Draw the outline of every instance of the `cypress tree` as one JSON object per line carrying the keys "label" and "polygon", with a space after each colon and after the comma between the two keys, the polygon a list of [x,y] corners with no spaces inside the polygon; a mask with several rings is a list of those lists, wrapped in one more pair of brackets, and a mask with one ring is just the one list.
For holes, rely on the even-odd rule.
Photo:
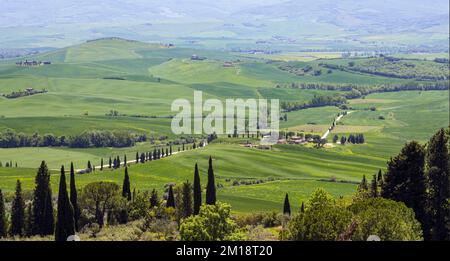
{"label": "cypress tree", "polygon": [[103,158],[101,158],[100,167],[101,172],[103,169]]}
{"label": "cypress tree", "polygon": [[151,193],[150,202],[150,208],[154,208],[154,207],[158,206],[158,197],[157,192],[154,188]]}
{"label": "cypress tree", "polygon": [[113,167],[112,166],[112,160],[110,156],[109,158],[109,168]]}
{"label": "cypress tree", "polygon": [[367,180],[365,175],[363,175],[363,177],[358,187],[358,190],[361,191],[367,191],[368,189],[368,185]]}
{"label": "cypress tree", "polygon": [[291,212],[290,204],[289,202],[288,193],[286,193],[284,203],[283,210],[283,214],[286,215],[290,216]]}
{"label": "cypress tree", "polygon": [[140,153],[136,152],[135,159],[135,160],[136,165],[139,161],[139,154]]}
{"label": "cypress tree", "polygon": [[15,195],[14,199],[12,203],[11,212],[11,235],[17,235],[21,236],[25,235],[23,234],[25,226],[25,203],[22,195],[21,182],[17,179]]}
{"label": "cypress tree", "polygon": [[167,209],[168,208],[170,207],[175,208],[175,201],[173,192],[172,185],[169,186],[168,196],[166,204]]}
{"label": "cypress tree", "polygon": [[187,181],[183,183],[182,190],[182,197],[181,201],[182,207],[181,205],[182,211],[182,218],[186,218],[192,215],[193,214],[192,203],[192,185],[188,182],[190,181]]}
{"label": "cypress tree", "polygon": [[375,174],[374,173],[371,183],[371,192],[370,190],[371,197],[378,197],[378,187],[377,178]]}
{"label": "cypress tree", "polygon": [[170,155],[172,155],[172,143],[170,146]]}
{"label": "cypress tree", "polygon": [[380,183],[382,182],[383,177],[381,169],[378,171],[377,178],[377,182]]}
{"label": "cypress tree", "polygon": [[445,133],[444,129],[440,129],[430,140],[428,144],[426,156],[426,161],[428,168],[427,172],[429,193],[428,198],[429,205],[428,209],[430,224],[431,239],[441,241],[446,240],[450,240],[450,209],[449,205],[450,191],[449,158],[449,152],[447,147],[448,143],[448,139]]}
{"label": "cypress tree", "polygon": [[75,175],[73,163],[71,163],[70,174],[70,201],[73,208],[74,215],[74,219],[75,231],[79,231],[79,229],[78,224],[81,213],[78,205],[77,194],[77,192],[75,180]]}
{"label": "cypress tree", "polygon": [[141,163],[145,163],[145,154],[143,153],[141,153],[140,160]]}
{"label": "cypress tree", "polygon": [[194,191],[193,192],[194,201],[193,199],[194,206],[193,211],[194,211],[194,215],[196,215],[199,213],[202,200],[201,199],[202,195],[200,194],[202,193],[201,188],[200,178],[198,168],[197,162],[195,165],[194,177],[193,188]]}
{"label": "cypress tree", "polygon": [[50,185],[50,175],[46,162],[42,161],[37,173],[35,180],[36,188],[35,186],[33,201],[33,227],[32,231],[34,235],[39,235],[43,236],[48,235],[52,235],[54,231],[54,223],[53,208],[52,195]]}
{"label": "cypress tree", "polygon": [[124,166],[127,166],[127,157],[125,153],[124,158]]}
{"label": "cypress tree", "polygon": [[91,171],[92,170],[92,166],[90,160],[88,160],[87,167],[87,169]]}
{"label": "cypress tree", "polygon": [[69,236],[75,234],[75,230],[74,211],[68,195],[65,174],[64,165],[61,168],[61,173],[59,186],[57,206],[57,218],[55,232],[55,241],[66,241]]}
{"label": "cypress tree", "polygon": [[216,202],[216,191],[214,173],[212,163],[212,159],[210,155],[209,161],[208,174],[208,178],[206,192],[206,204],[210,205],[214,205]]}
{"label": "cypress tree", "polygon": [[32,235],[33,219],[32,214],[33,212],[32,207],[32,203],[29,203],[27,206],[26,211],[25,228],[24,235],[28,237]]}
{"label": "cypress tree", "polygon": [[304,202],[302,202],[300,210],[301,213],[304,213],[305,211],[305,207]]}
{"label": "cypress tree", "polygon": [[7,228],[6,217],[5,206],[2,191],[0,188],[0,238],[5,237],[6,237],[7,233]]}
{"label": "cypress tree", "polygon": [[169,156],[169,151],[167,147],[166,150],[166,154],[165,152],[166,157]]}
{"label": "cypress tree", "polygon": [[122,196],[126,198],[129,202],[131,199],[131,194],[130,181],[128,173],[128,169],[129,168],[125,167],[125,174],[123,183],[122,192]]}
{"label": "cypress tree", "polygon": [[400,154],[390,160],[388,164],[382,189],[381,196],[392,200],[404,202],[406,206],[414,210],[417,220],[421,223],[425,238],[428,238],[426,228],[427,221],[425,213],[426,191],[426,181],[424,173],[424,164],[425,152],[424,147],[415,141],[413,141],[406,144],[401,150]]}

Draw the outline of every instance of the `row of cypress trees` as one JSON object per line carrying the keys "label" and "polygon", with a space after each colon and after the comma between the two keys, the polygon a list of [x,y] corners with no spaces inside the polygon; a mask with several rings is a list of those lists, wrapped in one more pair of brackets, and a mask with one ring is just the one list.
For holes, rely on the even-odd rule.
{"label": "row of cypress trees", "polygon": [[[193,192],[193,214],[196,215],[199,213],[202,201],[202,191],[199,172],[198,165],[196,162],[194,170],[194,179],[192,189],[188,182],[184,183],[188,185],[183,186],[183,198],[188,199],[183,202],[183,204],[190,205],[190,203],[186,201],[190,200],[191,188]],[[214,173],[211,155],[208,162],[208,174],[206,190],[206,197],[205,204],[212,205],[216,204],[216,190]],[[175,199],[173,190],[172,186],[169,186],[168,194],[168,198],[166,202],[166,207],[175,207]],[[184,207],[189,209],[189,206]]]}
{"label": "row of cypress trees", "polygon": [[[15,194],[12,204],[11,213],[11,225],[8,233],[14,236],[27,236],[36,235],[45,236],[54,234],[57,241],[65,241],[69,235],[74,235],[78,228],[78,223],[80,212],[77,202],[77,193],[76,189],[73,164],[71,164],[70,177],[70,198],[68,194],[64,166],[61,167],[60,179],[57,203],[57,214],[55,223],[51,188],[50,185],[50,175],[46,162],[42,161],[35,178],[35,186],[32,204],[29,204],[26,212],[26,207],[22,192],[21,182],[17,179]],[[0,189],[0,237],[7,236],[7,226],[3,196]]]}

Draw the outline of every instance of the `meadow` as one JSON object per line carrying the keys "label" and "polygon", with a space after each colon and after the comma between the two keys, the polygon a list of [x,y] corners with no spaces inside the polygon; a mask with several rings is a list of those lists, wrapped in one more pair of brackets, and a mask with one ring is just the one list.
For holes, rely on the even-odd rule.
{"label": "meadow", "polygon": [[[296,82],[342,84],[361,84],[406,83],[410,80],[349,71],[333,70],[329,73],[320,63],[348,64],[348,60],[339,58],[333,53],[305,61],[296,58],[300,54],[287,53],[295,58],[254,57],[225,52],[164,46],[117,39],[104,39],[73,46],[35,56],[0,61],[0,94],[29,88],[46,89],[47,93],[12,99],[0,98],[0,131],[8,128],[29,134],[75,135],[87,130],[127,130],[155,137],[168,136],[168,141],[178,138],[170,130],[171,104],[177,97],[193,101],[193,90],[202,90],[204,99],[251,98],[279,99],[283,101],[308,102],[314,97],[341,94],[335,91],[276,88],[277,84]],[[275,145],[269,150],[243,147],[248,138],[230,138],[222,136],[204,148],[187,151],[161,160],[129,166],[132,188],[143,191],[155,188],[162,193],[166,184],[192,180],[195,163],[199,163],[202,185],[206,184],[207,159],[212,156],[218,187],[218,199],[232,204],[234,212],[246,212],[280,210],[285,193],[289,193],[293,207],[297,208],[315,188],[322,187],[337,197],[351,195],[364,174],[369,177],[380,169],[384,170],[388,159],[398,153],[404,143],[413,139],[425,143],[436,130],[449,125],[448,91],[403,91],[371,94],[360,99],[348,100],[349,114],[344,117],[328,137],[329,142],[334,134],[364,133],[367,143],[359,145],[336,145],[320,149],[298,145]],[[78,149],[62,147],[52,147],[0,149],[0,162],[17,162],[18,168],[0,167],[0,189],[12,193],[16,179],[21,179],[25,190],[33,190],[36,171],[41,161],[46,159],[52,174],[52,189],[56,193],[60,166],[74,162],[76,169],[85,168],[88,160],[98,167],[102,158],[106,161],[111,156],[127,156],[128,160],[134,159],[136,152],[151,150],[155,145],[145,141],[129,148],[98,148]],[[321,134],[328,128],[341,109],[333,105],[288,112],[286,121],[280,121],[280,129]],[[91,182],[105,180],[122,184],[123,168],[115,170],[96,171],[90,174],[76,175],[79,189]],[[298,75],[279,68],[286,65],[301,68],[309,65],[313,70],[322,70],[320,75]],[[17,67],[15,61],[26,60],[50,60],[53,64],[36,67]],[[207,57],[204,61],[190,60],[192,54]],[[105,115],[114,109],[121,115],[114,117]],[[233,62],[231,67],[224,66],[224,61]]]}

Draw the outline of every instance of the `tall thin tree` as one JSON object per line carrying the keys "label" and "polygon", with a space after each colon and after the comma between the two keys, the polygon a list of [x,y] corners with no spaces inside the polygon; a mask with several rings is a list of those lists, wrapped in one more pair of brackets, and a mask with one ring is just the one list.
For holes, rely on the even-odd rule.
{"label": "tall thin tree", "polygon": [[450,192],[450,179],[448,141],[448,138],[444,130],[445,129],[440,129],[437,133],[433,135],[428,144],[426,156],[428,184],[428,192],[429,190],[428,200],[429,204],[428,209],[428,214],[430,222],[430,227],[431,239],[440,241],[445,240],[450,240],[450,208],[449,204]]}
{"label": "tall thin tree", "polygon": [[211,155],[209,159],[208,174],[208,178],[206,190],[206,204],[210,205],[214,205],[216,202],[216,193],[215,180],[213,168],[212,163],[212,159]]}
{"label": "tall thin tree", "polygon": [[129,202],[131,199],[131,195],[130,180],[128,172],[128,168],[126,167],[125,166],[125,171],[123,183],[122,190],[122,196],[126,198]]}
{"label": "tall thin tree", "polygon": [[64,166],[61,166],[61,171],[59,187],[58,195],[57,208],[57,216],[55,232],[55,241],[66,241],[69,236],[75,234],[75,230],[74,211],[68,195],[65,174]]}
{"label": "tall thin tree", "polygon": [[73,209],[74,217],[75,230],[79,232],[79,227],[78,225],[81,214],[78,204],[78,198],[76,186],[75,177],[75,173],[73,163],[71,163],[70,172],[70,201],[72,205]]}
{"label": "tall thin tree", "polygon": [[290,216],[291,214],[291,209],[289,200],[288,193],[286,193],[284,201],[283,210],[283,214],[286,215]]}
{"label": "tall thin tree", "polygon": [[166,203],[166,207],[168,208],[170,207],[175,208],[175,200],[173,191],[172,186],[172,185],[169,186],[168,197]]}
{"label": "tall thin tree", "polygon": [[32,231],[34,235],[39,235],[43,236],[48,235],[52,235],[54,232],[54,221],[53,208],[52,195],[50,185],[50,175],[46,162],[42,161],[37,173],[35,180],[36,188],[35,186],[33,201],[33,227]]}
{"label": "tall thin tree", "polygon": [[24,229],[25,223],[25,204],[22,193],[21,183],[18,179],[16,185],[16,187],[15,196],[12,203],[11,212],[11,235],[16,235],[23,236]]}
{"label": "tall thin tree", "polygon": [[194,173],[193,190],[193,197],[194,197],[193,201],[194,205],[193,210],[194,215],[196,215],[199,213],[202,201],[201,196],[202,198],[202,193],[200,179],[198,167],[198,165],[196,162],[195,167]]}
{"label": "tall thin tree", "polygon": [[6,237],[7,233],[6,213],[5,208],[4,200],[2,191],[0,188],[0,238]]}

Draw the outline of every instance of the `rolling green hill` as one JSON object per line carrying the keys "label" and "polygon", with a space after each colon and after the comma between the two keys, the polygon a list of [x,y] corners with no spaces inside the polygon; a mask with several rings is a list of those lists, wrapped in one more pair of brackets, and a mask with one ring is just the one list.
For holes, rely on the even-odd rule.
{"label": "rolling green hill", "polygon": [[[171,103],[178,98],[192,100],[194,90],[204,91],[203,99],[216,98],[222,100],[229,98],[263,98],[305,103],[316,97],[345,94],[341,91],[312,90],[276,88],[277,84],[302,83],[353,84],[374,85],[388,83],[407,83],[414,80],[353,71],[332,69],[330,73],[320,63],[348,64],[348,59],[322,59],[306,62],[284,62],[242,57],[234,53],[162,46],[114,38],[93,41],[22,59],[4,60],[0,64],[0,94],[6,94],[27,88],[44,89],[49,92],[14,99],[0,98],[0,132],[8,128],[28,134],[76,135],[88,130],[126,130],[147,134],[154,137],[167,136],[170,140],[177,138],[170,130]],[[230,138],[223,136],[205,148],[189,151],[159,161],[130,166],[131,185],[140,190],[163,189],[164,184],[192,179],[194,163],[199,162],[203,185],[205,185],[207,158],[212,155],[219,186],[218,193],[219,200],[232,203],[234,210],[241,212],[276,210],[281,208],[283,196],[288,191],[296,208],[315,187],[323,187],[336,196],[352,195],[362,175],[369,176],[384,168],[387,160],[398,152],[406,141],[416,139],[423,143],[438,129],[449,125],[448,91],[403,91],[399,92],[374,93],[359,99],[348,100],[349,114],[342,119],[331,135],[348,135],[352,133],[364,133],[367,143],[360,145],[331,145],[321,149],[299,145],[276,145],[270,150],[243,147],[248,138]],[[60,147],[0,149],[0,162],[18,162],[18,168],[0,167],[0,189],[12,192],[16,178],[23,181],[25,190],[32,190],[35,172],[41,160],[46,160],[52,170],[52,187],[56,191],[58,168],[73,161],[77,168],[84,168],[88,160],[98,166],[101,158],[126,154],[128,159],[133,159],[136,151],[148,151],[155,145],[145,142],[129,148],[100,148],[78,149]],[[340,109],[334,105],[287,112],[287,121],[279,122],[282,130],[320,134],[330,126]],[[106,180],[122,183],[123,169],[76,176],[80,187],[93,181]],[[16,66],[15,62],[23,59],[34,60],[49,60],[53,64],[31,67]],[[316,75],[309,73],[302,75],[296,72],[307,66],[322,72]],[[120,113],[117,117],[105,116],[111,109]],[[193,54],[206,58],[206,60],[190,60]]]}

